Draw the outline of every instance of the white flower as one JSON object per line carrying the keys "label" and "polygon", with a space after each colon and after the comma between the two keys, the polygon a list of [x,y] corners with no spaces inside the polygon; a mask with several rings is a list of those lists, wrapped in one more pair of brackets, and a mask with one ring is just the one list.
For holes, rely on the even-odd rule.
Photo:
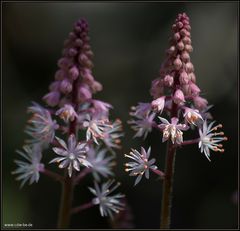
{"label": "white flower", "polygon": [[130,176],[137,176],[136,180],[135,181],[135,185],[137,185],[140,181],[141,180],[144,173],[146,178],[149,179],[149,169],[157,169],[157,166],[153,165],[155,163],[155,159],[154,158],[150,160],[149,161],[150,152],[151,154],[151,150],[150,146],[148,150],[147,153],[143,147],[141,147],[141,153],[134,149],[133,148],[129,155],[125,154],[125,157],[127,157],[133,160],[134,161],[125,164],[126,168],[125,171],[128,172],[130,171]]}
{"label": "white flower", "polygon": [[115,158],[112,156],[106,157],[106,153],[107,151],[106,149],[98,150],[100,149],[95,150],[92,146],[87,153],[87,157],[86,160],[90,163],[91,163],[92,172],[93,176],[96,180],[96,181],[100,181],[100,175],[104,177],[114,176],[112,175],[114,175],[111,168],[115,163],[111,161]]}
{"label": "white flower", "polygon": [[72,105],[68,104],[65,104],[63,107],[58,110],[57,110],[55,114],[60,116],[60,118],[64,120],[66,123],[70,121],[68,120],[72,121],[76,118],[78,117],[78,116],[74,109]]}
{"label": "white flower", "polygon": [[171,118],[171,123],[170,123],[165,119],[161,117],[158,118],[161,120],[162,124],[158,125],[159,128],[163,130],[163,135],[162,142],[164,142],[170,138],[173,144],[175,143],[180,144],[183,142],[183,132],[180,130],[186,131],[184,130],[188,130],[189,127],[187,125],[183,124],[178,124],[178,118],[175,117]]}
{"label": "white flower", "polygon": [[115,180],[110,180],[105,183],[101,184],[101,189],[98,184],[95,181],[94,184],[95,188],[91,188],[89,187],[90,192],[91,192],[97,197],[93,199],[93,204],[98,205],[100,210],[101,216],[111,216],[109,217],[113,219],[113,213],[119,213],[119,211],[123,209],[124,205],[124,204],[120,202],[120,199],[124,197],[124,195],[119,193],[115,195],[108,195],[110,194],[117,188],[119,187],[120,183],[117,184],[111,188],[109,188],[113,185],[114,181]]}
{"label": "white flower", "polygon": [[199,147],[202,153],[204,152],[205,155],[210,162],[210,149],[216,152],[224,152],[224,149],[222,149],[222,144],[218,144],[222,141],[226,141],[227,139],[227,137],[223,137],[224,133],[222,132],[213,132],[218,130],[218,128],[222,128],[222,125],[220,124],[214,127],[213,128],[213,123],[214,125],[215,121],[211,122],[208,127],[207,125],[207,121],[204,121],[203,128],[201,129],[199,129],[199,137],[200,135]]}
{"label": "white flower", "polygon": [[130,124],[132,124],[132,129],[138,132],[133,136],[135,137],[139,137],[143,136],[144,140],[146,138],[148,133],[152,131],[152,128],[154,123],[154,119],[156,115],[153,111],[152,113],[145,114],[144,116],[134,116],[137,118],[129,121],[127,122]]}
{"label": "white flower", "polygon": [[189,108],[187,107],[185,107],[185,111],[184,115],[183,115],[186,120],[189,124],[193,124],[193,125],[197,126],[197,122],[200,120],[203,121],[203,119],[201,115],[198,110]]}
{"label": "white flower", "polygon": [[56,154],[62,156],[60,157],[55,158],[49,163],[56,163],[54,162],[60,163],[58,168],[68,168],[68,174],[70,178],[72,176],[73,168],[77,171],[80,171],[80,165],[82,165],[86,167],[91,167],[91,165],[86,159],[85,153],[88,151],[88,147],[86,143],[80,142],[77,143],[75,136],[71,134],[68,139],[68,146],[62,139],[55,137],[59,143],[62,147],[63,148],[54,147],[53,150]]}
{"label": "white flower", "polygon": [[163,96],[158,98],[154,100],[153,100],[151,104],[153,109],[154,110],[158,112],[162,113],[163,110],[165,105],[165,96]]}
{"label": "white flower", "polygon": [[41,162],[40,164],[42,156],[41,149],[41,148],[39,144],[36,144],[32,145],[27,145],[23,146],[23,148],[24,152],[17,150],[16,152],[22,156],[26,161],[18,160],[13,161],[18,165],[18,167],[14,172],[13,170],[12,174],[19,174],[19,176],[15,179],[18,180],[22,180],[21,187],[29,180],[29,184],[31,184],[34,182],[38,182],[40,176],[39,172],[44,169],[44,166]]}
{"label": "white flower", "polygon": [[87,128],[86,135],[86,140],[88,141],[91,139],[93,139],[94,142],[99,145],[97,139],[103,139],[104,137],[104,133],[106,128],[111,126],[108,120],[107,119],[103,119],[99,120],[94,118],[91,118],[90,115],[87,115],[85,120],[83,123],[83,127]]}
{"label": "white flower", "polygon": [[27,126],[25,132],[34,138],[32,140],[28,140],[29,143],[40,143],[44,145],[48,145],[49,143],[53,141],[55,134],[55,130],[58,129],[59,125],[57,124],[55,120],[52,120],[51,115],[49,111],[38,104],[34,102],[33,101],[33,106],[32,106],[28,108],[28,112],[34,113],[32,117],[28,122],[30,125]]}

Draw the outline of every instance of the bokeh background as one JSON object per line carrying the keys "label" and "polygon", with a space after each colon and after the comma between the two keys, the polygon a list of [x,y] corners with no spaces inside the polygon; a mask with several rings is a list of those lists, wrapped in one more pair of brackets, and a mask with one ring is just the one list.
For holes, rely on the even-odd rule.
{"label": "bokeh background", "polygon": [[[53,79],[57,67],[56,63],[61,54],[63,42],[72,28],[74,22],[81,17],[86,18],[90,25],[90,33],[92,49],[95,54],[93,72],[97,80],[103,84],[104,90],[96,96],[114,105],[113,117],[118,117],[122,119],[124,127],[123,149],[117,155],[116,178],[122,182],[121,191],[125,194],[133,215],[134,228],[159,228],[162,184],[154,175],[148,181],[144,180],[133,188],[134,179],[129,177],[124,171],[124,155],[132,147],[136,148],[152,146],[152,156],[157,158],[159,168],[164,169],[165,145],[161,143],[161,134],[154,132],[144,141],[140,139],[132,139],[134,133],[127,124],[130,107],[138,102],[146,102],[151,100],[149,90],[152,80],[156,77],[167,47],[171,26],[178,13],[185,12],[190,16],[192,31],[192,40],[194,49],[191,58],[194,65],[198,83],[210,104],[215,104],[211,112],[216,120],[224,125],[224,130],[229,139],[225,144],[225,154],[212,153],[211,164],[199,151],[196,145],[184,148],[177,152],[172,214],[172,228],[200,228],[205,229],[238,228],[238,203],[232,198],[238,187],[238,93],[237,51],[238,47],[238,3],[196,3],[192,2],[172,3],[99,3],[3,3],[3,73],[2,77],[3,89],[3,148],[2,153],[3,185],[3,223],[32,223],[34,228],[55,229],[60,197],[60,185],[42,176],[39,183],[19,190],[19,185],[11,174],[15,167],[13,160],[17,156],[14,150],[21,147],[26,136],[23,132],[28,116],[25,112],[31,101],[41,102],[41,98],[47,91],[48,85]],[[71,228],[111,228],[107,219],[101,218],[97,207],[73,216]],[[75,192],[76,198],[74,203],[83,203],[91,198],[87,188],[91,183],[91,177],[85,179],[81,187]]]}

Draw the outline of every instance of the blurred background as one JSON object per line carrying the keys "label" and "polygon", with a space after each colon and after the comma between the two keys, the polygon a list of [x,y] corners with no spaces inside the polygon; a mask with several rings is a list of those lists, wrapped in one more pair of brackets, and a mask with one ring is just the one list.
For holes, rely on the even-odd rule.
{"label": "blurred background", "polygon": [[[26,110],[32,100],[41,103],[41,97],[45,94],[57,68],[57,61],[61,54],[63,42],[71,30],[75,21],[83,16],[88,20],[90,27],[91,46],[95,55],[93,72],[96,79],[103,84],[104,90],[95,96],[114,105],[113,118],[119,117],[123,121],[125,136],[122,141],[123,149],[117,152],[117,165],[115,169],[116,178],[122,182],[121,191],[125,193],[132,215],[133,228],[159,228],[162,184],[153,174],[148,181],[144,179],[134,188],[134,180],[124,172],[124,153],[129,152],[130,148],[152,147],[152,157],[157,158],[157,164],[160,169],[164,169],[165,145],[161,143],[161,134],[154,131],[145,141],[131,138],[134,134],[128,125],[130,107],[138,102],[147,102],[151,100],[149,92],[152,80],[157,76],[171,32],[171,27],[178,13],[186,12],[191,19],[193,51],[191,58],[194,65],[198,83],[209,103],[214,105],[211,111],[214,119],[223,124],[225,133],[230,140],[224,143],[225,153],[211,153],[211,164],[199,151],[196,144],[177,151],[172,214],[172,228],[214,229],[238,228],[238,203],[236,199],[238,184],[238,124],[237,91],[238,81],[237,58],[238,41],[237,37],[238,13],[238,3],[192,3],[188,2],[176,3],[22,3],[4,3],[3,5],[3,119],[3,153],[2,157],[3,181],[3,223],[32,223],[34,228],[50,229],[56,227],[56,223],[60,197],[60,186],[43,175],[38,183],[19,189],[19,182],[15,181],[11,173],[15,168],[13,161],[17,156],[15,150],[21,147],[26,136],[23,131],[28,117]],[[97,207],[73,216],[71,228],[111,228],[107,219],[101,218]],[[92,183],[90,175],[75,192],[75,204],[87,202],[91,197],[87,188]]]}

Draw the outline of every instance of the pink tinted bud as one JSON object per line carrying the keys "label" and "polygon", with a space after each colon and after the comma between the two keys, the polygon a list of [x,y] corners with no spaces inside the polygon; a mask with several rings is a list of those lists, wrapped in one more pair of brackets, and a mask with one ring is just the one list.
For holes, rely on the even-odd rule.
{"label": "pink tinted bud", "polygon": [[78,68],[75,66],[73,66],[69,71],[69,76],[72,80],[76,80],[78,78],[79,74]]}
{"label": "pink tinted bud", "polygon": [[167,74],[164,78],[164,82],[165,86],[170,87],[172,86],[174,82],[174,78],[172,76],[168,75]]}
{"label": "pink tinted bud", "polygon": [[197,85],[193,83],[191,83],[189,84],[191,91],[191,93],[194,95],[198,95],[200,92],[201,91]]}
{"label": "pink tinted bud", "polygon": [[174,53],[176,49],[175,50],[175,46],[171,46],[167,51],[167,53],[172,54]]}
{"label": "pink tinted bud", "polygon": [[66,79],[65,79],[61,81],[60,87],[60,91],[65,94],[67,94],[71,92],[72,90],[72,85],[70,81]]}
{"label": "pink tinted bud", "polygon": [[55,81],[51,83],[49,87],[49,90],[52,91],[58,91],[59,90],[60,82],[61,81]]}
{"label": "pink tinted bud", "polygon": [[192,63],[191,62],[187,62],[185,65],[185,69],[187,73],[190,73],[194,71],[194,68]]}
{"label": "pink tinted bud", "polygon": [[188,52],[192,52],[193,51],[193,47],[190,45],[186,44],[185,46],[185,50]]}
{"label": "pink tinted bud", "polygon": [[191,44],[191,39],[189,37],[185,36],[182,40],[184,44]]}
{"label": "pink tinted bud", "polygon": [[93,91],[93,92],[97,92],[102,90],[103,89],[102,84],[97,81],[94,81],[91,87]]}
{"label": "pink tinted bud", "polygon": [[173,35],[173,36],[176,41],[178,41],[181,37],[179,33],[178,32]]}
{"label": "pink tinted bud", "polygon": [[75,26],[75,29],[74,27],[75,32],[80,33],[82,30],[83,29],[79,26]]}
{"label": "pink tinted bud", "polygon": [[176,30],[177,27],[176,24],[173,24],[172,27],[173,30]]}
{"label": "pink tinted bud", "polygon": [[79,87],[78,94],[78,102],[81,102],[89,99],[92,98],[92,94],[88,87],[86,85],[82,85]]}
{"label": "pink tinted bud", "polygon": [[74,32],[70,32],[69,35],[70,40],[71,39],[75,39],[77,37]]}
{"label": "pink tinted bud", "polygon": [[80,39],[76,39],[74,43],[76,47],[81,47],[83,45],[83,41]]}
{"label": "pink tinted bud", "polygon": [[71,47],[68,51],[68,55],[72,57],[73,57],[78,53],[76,49],[72,48]]}
{"label": "pink tinted bud", "polygon": [[191,30],[191,26],[190,25],[186,25],[185,27],[189,32]]}
{"label": "pink tinted bud", "polygon": [[206,108],[208,103],[209,102],[205,99],[199,96],[197,96],[193,98],[194,104],[197,109],[202,110]]}
{"label": "pink tinted bud", "polygon": [[65,71],[64,71],[60,69],[57,71],[56,70],[55,76],[55,80],[63,80],[65,77]]}
{"label": "pink tinted bud", "polygon": [[88,58],[92,58],[94,55],[92,51],[91,50],[87,50],[89,51],[86,51],[86,56],[87,54]]}
{"label": "pink tinted bud", "polygon": [[181,85],[184,85],[189,83],[189,79],[190,79],[188,75],[184,70],[183,72],[181,72],[179,79]]}
{"label": "pink tinted bud", "polygon": [[186,29],[182,29],[180,32],[180,33],[182,36],[186,36],[187,34],[187,30]]}
{"label": "pink tinted bud", "polygon": [[58,60],[58,66],[63,69],[65,69],[69,68],[72,64],[72,62],[67,58],[62,58]]}
{"label": "pink tinted bud", "polygon": [[53,91],[51,92],[50,92],[47,94],[42,98],[48,105],[53,107],[57,105],[59,102],[60,97],[60,93],[57,91]]}
{"label": "pink tinted bud", "polygon": [[196,77],[194,73],[190,73],[189,76],[190,80],[194,83],[196,83]]}
{"label": "pink tinted bud", "polygon": [[182,67],[182,63],[180,59],[178,58],[177,57],[174,61],[174,63],[173,63],[176,70],[178,70]]}
{"label": "pink tinted bud", "polygon": [[151,105],[154,111],[156,111],[162,113],[163,110],[165,105],[165,96],[161,96],[163,97],[160,97],[152,101]]}
{"label": "pink tinted bud", "polygon": [[189,52],[183,51],[181,55],[181,59],[185,62],[186,62],[190,60],[190,57],[188,53]]}
{"label": "pink tinted bud", "polygon": [[174,102],[179,105],[183,104],[184,101],[185,103],[185,98],[183,92],[179,89],[177,89],[174,94],[173,99]]}
{"label": "pink tinted bud", "polygon": [[184,49],[184,44],[181,40],[177,45],[177,47],[180,51]]}
{"label": "pink tinted bud", "polygon": [[177,25],[177,26],[180,30],[183,26],[183,23],[182,22],[178,22]]}

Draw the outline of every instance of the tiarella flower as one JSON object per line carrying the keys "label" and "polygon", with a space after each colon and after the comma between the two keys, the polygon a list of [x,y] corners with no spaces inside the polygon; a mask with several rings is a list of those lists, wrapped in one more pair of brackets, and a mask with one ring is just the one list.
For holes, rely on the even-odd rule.
{"label": "tiarella flower", "polygon": [[110,180],[105,183],[102,184],[101,187],[95,182],[94,183],[94,188],[90,188],[89,186],[90,193],[91,192],[96,196],[93,200],[93,204],[98,205],[99,205],[100,212],[101,216],[110,216],[111,219],[113,219],[113,214],[115,213],[119,213],[119,211],[123,209],[124,205],[120,200],[124,197],[124,195],[119,193],[115,195],[108,195],[110,194],[117,188],[119,187],[120,183],[118,183],[114,186],[113,187],[114,180]]}
{"label": "tiarella flower", "polygon": [[183,124],[178,124],[178,118],[175,117],[171,118],[171,123],[170,123],[165,119],[161,117],[158,118],[161,120],[162,124],[161,123],[158,127],[163,130],[163,137],[162,142],[164,142],[170,138],[173,144],[175,143],[180,144],[183,142],[183,133],[181,130],[185,131],[188,130],[189,127],[187,125]]}
{"label": "tiarella flower", "polygon": [[107,151],[106,149],[98,150],[100,149],[95,150],[94,148],[90,148],[88,152],[87,151],[87,156],[86,160],[93,166],[91,166],[93,175],[96,181],[100,181],[100,175],[104,177],[106,177],[113,176],[112,167],[115,163],[111,161],[115,158],[112,156],[106,157],[106,153]]}
{"label": "tiarella flower", "polygon": [[132,112],[130,112],[130,114],[131,116],[144,117],[148,115],[150,113],[151,109],[151,104],[149,103],[143,103],[139,102],[137,106],[132,106],[131,108]]}
{"label": "tiarella flower", "polygon": [[38,104],[34,102],[33,101],[33,106],[32,106],[28,108],[28,112],[33,113],[33,114],[32,118],[28,121],[29,125],[26,128],[25,132],[30,135],[33,139],[32,140],[28,140],[28,142],[33,143],[40,143],[45,145],[48,144],[53,141],[55,134],[55,130],[58,129],[59,125],[57,124],[55,120],[52,120],[51,115],[49,111]]}
{"label": "tiarella flower", "polygon": [[158,112],[162,113],[163,110],[165,105],[165,96],[161,96],[163,97],[160,97],[152,101],[151,105],[152,105],[153,110]]}
{"label": "tiarella flower", "polygon": [[92,118],[88,115],[87,115],[85,120],[83,123],[83,127],[87,128],[86,135],[86,139],[88,142],[91,138],[97,144],[99,144],[97,140],[98,139],[103,139],[104,137],[104,132],[107,127],[111,127],[108,120],[106,119],[99,120],[94,118]]}
{"label": "tiarella flower", "polygon": [[105,128],[104,134],[103,141],[107,147],[111,150],[112,150],[112,148],[120,149],[121,148],[120,144],[121,142],[120,137],[124,136],[123,135],[122,130],[122,124],[121,120],[117,119],[111,124],[111,126]]}
{"label": "tiarella flower", "polygon": [[212,150],[216,152],[224,152],[223,145],[218,143],[228,140],[227,139],[227,137],[225,137],[223,132],[215,132],[220,128],[222,128],[222,125],[220,124],[216,126],[213,127],[213,124],[216,122],[214,121],[212,122],[208,125],[207,126],[207,121],[204,121],[202,129],[199,129],[199,134],[200,138],[199,143],[199,147],[202,153],[204,152],[205,155],[210,162],[210,150]]}
{"label": "tiarella flower", "polygon": [[139,137],[143,136],[144,140],[145,139],[148,133],[152,131],[153,123],[154,123],[154,119],[156,114],[153,112],[143,117],[139,116],[136,116],[136,120],[134,119],[127,122],[130,124],[132,124],[132,129],[136,131],[137,131],[134,137]]}
{"label": "tiarella flower", "polygon": [[184,115],[183,115],[186,120],[189,124],[193,124],[193,125],[197,126],[197,122],[200,120],[204,121],[203,120],[203,119],[201,115],[197,109],[193,109],[186,107],[185,106],[185,111]]}
{"label": "tiarella flower", "polygon": [[41,162],[42,155],[41,150],[41,148],[39,144],[36,144],[32,145],[27,145],[23,146],[23,150],[24,152],[17,150],[17,153],[21,155],[25,160],[24,161],[20,160],[15,160],[14,162],[19,166],[16,170],[11,173],[14,174],[19,174],[19,176],[15,179],[22,181],[20,188],[21,187],[29,180],[29,184],[31,184],[34,182],[38,182],[40,176],[39,172],[44,169],[44,165]]}
{"label": "tiarella flower", "polygon": [[149,169],[153,169],[153,170],[157,169],[157,166],[152,164],[156,163],[154,158],[150,160],[149,159],[151,151],[151,150],[150,146],[148,150],[147,153],[143,147],[141,147],[141,152],[140,154],[137,150],[133,149],[132,150],[129,155],[125,154],[125,157],[127,157],[133,160],[135,160],[134,161],[126,163],[125,165],[126,167],[125,171],[128,172],[130,172],[130,176],[137,176],[136,180],[135,181],[135,185],[137,185],[140,181],[141,180],[144,173],[146,178],[149,179]]}
{"label": "tiarella flower", "polygon": [[78,116],[74,109],[72,105],[68,104],[65,104],[63,107],[58,110],[57,110],[55,114],[57,115],[67,123],[67,122],[72,121]]}
{"label": "tiarella flower", "polygon": [[105,102],[98,100],[92,100],[93,106],[95,110],[95,114],[100,114],[99,117],[104,116],[108,116],[109,109],[113,108],[112,105],[109,104]]}
{"label": "tiarella flower", "polygon": [[55,158],[49,162],[52,163],[56,163],[54,162],[60,163],[58,167],[61,168],[68,168],[68,174],[70,178],[72,175],[73,169],[77,170],[75,171],[80,171],[80,165],[82,165],[86,167],[91,167],[91,165],[86,159],[86,155],[84,154],[88,151],[88,147],[86,143],[80,142],[77,143],[75,136],[71,134],[68,139],[68,143],[66,144],[62,139],[55,137],[59,143],[62,147],[63,148],[55,147],[54,146],[53,151],[58,155],[62,157],[59,157]]}

